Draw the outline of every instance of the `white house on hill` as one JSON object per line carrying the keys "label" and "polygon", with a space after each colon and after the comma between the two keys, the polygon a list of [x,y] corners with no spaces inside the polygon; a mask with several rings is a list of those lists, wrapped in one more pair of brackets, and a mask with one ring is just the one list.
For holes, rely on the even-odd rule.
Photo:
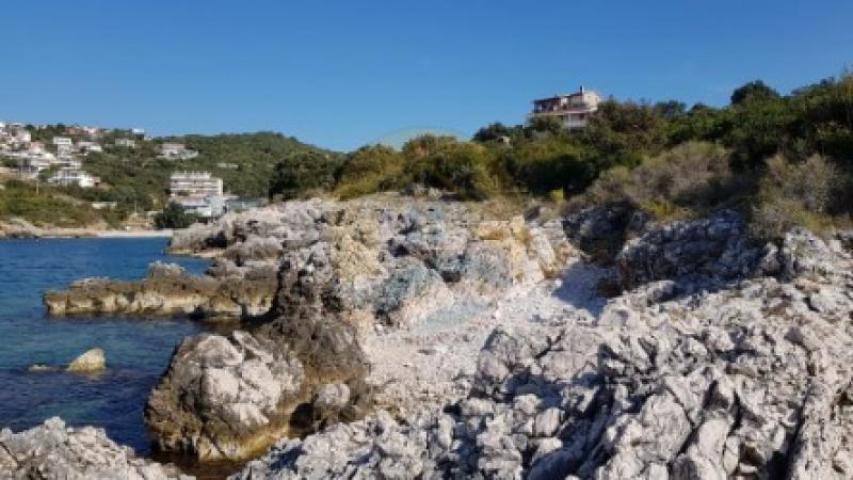
{"label": "white house on hill", "polygon": [[601,98],[596,92],[585,90],[582,85],[577,92],[549,97],[533,101],[534,107],[529,118],[558,118],[564,126],[571,129],[585,127],[588,123],[589,118],[597,111]]}

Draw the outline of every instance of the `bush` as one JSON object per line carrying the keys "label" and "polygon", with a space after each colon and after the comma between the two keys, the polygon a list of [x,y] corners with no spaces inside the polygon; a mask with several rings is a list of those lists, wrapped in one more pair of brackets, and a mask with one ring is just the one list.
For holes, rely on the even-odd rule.
{"label": "bush", "polygon": [[778,92],[768,86],[762,80],[757,80],[748,83],[734,90],[731,96],[731,105],[738,105],[748,102],[774,100],[779,98]]}
{"label": "bush", "polygon": [[602,174],[583,196],[575,201],[575,206],[598,204],[629,204],[645,211],[656,218],[667,218],[696,215],[718,207],[731,200],[733,191],[743,189],[743,185],[736,182],[728,166],[728,151],[716,144],[692,142],[680,146],[648,160],[636,168],[616,167]]}
{"label": "bush", "polygon": [[778,239],[794,226],[803,226],[817,233],[826,232],[833,222],[829,210],[838,194],[839,182],[838,170],[823,157],[813,156],[804,162],[790,162],[782,156],[777,155],[766,162],[767,167],[766,172],[759,185],[758,204],[752,209],[751,230],[754,236],[763,239]]}
{"label": "bush", "polygon": [[555,138],[549,138],[543,140],[524,143],[513,149],[500,154],[502,168],[506,171],[506,176],[516,182],[520,188],[534,194],[543,195],[558,189],[568,193],[577,193],[586,188],[595,177],[597,170],[594,160],[584,148],[573,142]]}
{"label": "bush", "polygon": [[269,197],[280,197],[284,199],[291,199],[303,196],[310,192],[315,192],[319,190],[327,190],[333,187],[340,163],[337,157],[313,151],[307,151],[290,155],[286,157],[276,165],[270,182],[269,191]]}
{"label": "bush", "polygon": [[154,217],[154,222],[157,229],[176,229],[187,228],[198,220],[198,217],[185,211],[179,204],[173,203],[169,203],[165,209]]}
{"label": "bush", "polygon": [[500,191],[501,185],[496,170],[495,158],[492,151],[480,144],[454,141],[450,142],[443,141],[439,143],[429,143],[427,149],[422,145],[404,150],[404,154],[408,154],[406,169],[407,178],[426,186],[456,193],[461,200],[483,200]]}
{"label": "bush", "polygon": [[342,200],[376,192],[401,188],[404,183],[403,175],[404,163],[402,155],[394,149],[386,146],[377,145],[362,148],[347,156],[339,174],[334,191]]}

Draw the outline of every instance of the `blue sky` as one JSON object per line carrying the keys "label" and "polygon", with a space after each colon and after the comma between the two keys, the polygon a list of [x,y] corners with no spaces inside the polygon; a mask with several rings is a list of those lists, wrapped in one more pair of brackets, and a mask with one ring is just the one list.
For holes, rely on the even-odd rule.
{"label": "blue sky", "polygon": [[298,1],[40,1],[9,2],[0,12],[0,118],[38,123],[75,122],[105,126],[142,126],[155,135],[276,130],[328,148],[346,150],[412,130],[431,128],[469,135],[481,126],[494,121],[522,123],[531,99],[584,85],[620,99],[678,100],[724,105],[733,87],[759,77],[782,92],[839,73],[845,65],[853,65],[853,11],[852,1],[680,0],[653,1],[514,1],[494,0]]}

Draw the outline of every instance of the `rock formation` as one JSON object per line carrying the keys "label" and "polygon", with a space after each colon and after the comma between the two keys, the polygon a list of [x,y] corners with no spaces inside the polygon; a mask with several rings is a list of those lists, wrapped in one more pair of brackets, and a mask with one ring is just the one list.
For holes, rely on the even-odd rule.
{"label": "rock formation", "polygon": [[66,370],[73,373],[95,373],[103,371],[106,367],[106,359],[104,350],[99,348],[95,348],[85,352],[73,360],[68,366]]}
{"label": "rock formation", "polygon": [[[283,440],[266,456],[249,464],[235,479],[279,478],[428,478],[711,479],[734,478],[845,479],[853,477],[853,329],[853,260],[840,241],[825,242],[804,231],[791,231],[781,245],[756,248],[746,242],[735,218],[726,214],[717,218],[652,229],[627,245],[619,256],[622,281],[632,289],[610,300],[599,315],[556,318],[523,328],[501,328],[492,333],[481,352],[474,375],[460,381],[469,391],[463,399],[398,419],[382,411],[350,424],[339,424],[304,439]],[[704,255],[688,247],[711,242]]]}
{"label": "rock formation", "polygon": [[156,262],[151,265],[145,278],[140,281],[121,281],[99,278],[90,278],[75,282],[66,291],[48,292],[44,295],[44,302],[50,314],[56,316],[68,316],[86,314],[136,314],[159,315],[187,315],[208,319],[228,319],[249,317],[264,314],[269,310],[275,290],[275,269],[254,269],[249,274],[231,272],[215,276],[198,276],[190,274],[178,265]]}
{"label": "rock formation", "polygon": [[19,433],[14,433],[7,429],[0,430],[0,479],[86,480],[91,479],[162,480],[193,480],[190,476],[180,474],[175,467],[162,465],[136,457],[131,448],[117,445],[108,438],[103,430],[87,427],[77,429],[68,427],[59,418],[51,418],[42,425]]}
{"label": "rock formation", "polygon": [[[191,453],[203,460],[249,458],[276,444],[266,455],[247,464],[233,479],[345,478],[718,479],[726,478],[853,479],[853,474],[853,233],[825,241],[803,230],[790,231],[783,241],[761,245],[748,238],[742,218],[726,210],[704,219],[657,225],[628,211],[598,209],[556,222],[494,221],[462,204],[410,199],[399,204],[385,199],[350,202],[293,202],[226,218],[218,224],[196,227],[176,237],[174,247],[187,252],[218,255],[210,278],[241,278],[262,267],[276,278],[268,314],[251,319],[229,336],[205,334],[184,340],[150,399],[145,416],[161,449]],[[608,266],[591,265],[565,242],[566,235]]]}
{"label": "rock formation", "polygon": [[[150,398],[146,418],[161,449],[185,451],[204,459],[245,459],[261,451],[282,436],[309,432],[342,419],[352,420],[363,415],[377,386],[367,383],[372,358],[363,350],[363,341],[386,329],[394,330],[451,317],[461,321],[493,304],[502,293],[515,286],[535,284],[558,269],[568,247],[561,239],[553,243],[541,229],[526,224],[520,217],[512,221],[480,221],[470,225],[467,209],[446,210],[437,202],[399,208],[379,207],[380,203],[325,203],[315,202],[291,202],[281,208],[289,214],[286,226],[227,218],[217,226],[198,227],[202,230],[177,239],[177,244],[197,252],[215,244],[236,268],[259,255],[269,258],[279,254],[278,290],[270,314],[229,337],[207,335],[186,340],[173,357],[170,368]],[[266,219],[271,209],[264,209],[260,215]]]}

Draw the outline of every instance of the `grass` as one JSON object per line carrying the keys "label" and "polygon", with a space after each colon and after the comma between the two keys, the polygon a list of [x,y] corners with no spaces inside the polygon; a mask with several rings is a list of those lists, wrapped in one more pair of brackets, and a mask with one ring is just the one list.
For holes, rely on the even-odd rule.
{"label": "grass", "polygon": [[0,219],[7,220],[19,218],[38,226],[76,227],[93,225],[105,221],[100,213],[86,204],[70,200],[61,193],[50,187],[41,187],[37,189],[34,185],[16,180],[11,180],[2,185],[0,189]]}

